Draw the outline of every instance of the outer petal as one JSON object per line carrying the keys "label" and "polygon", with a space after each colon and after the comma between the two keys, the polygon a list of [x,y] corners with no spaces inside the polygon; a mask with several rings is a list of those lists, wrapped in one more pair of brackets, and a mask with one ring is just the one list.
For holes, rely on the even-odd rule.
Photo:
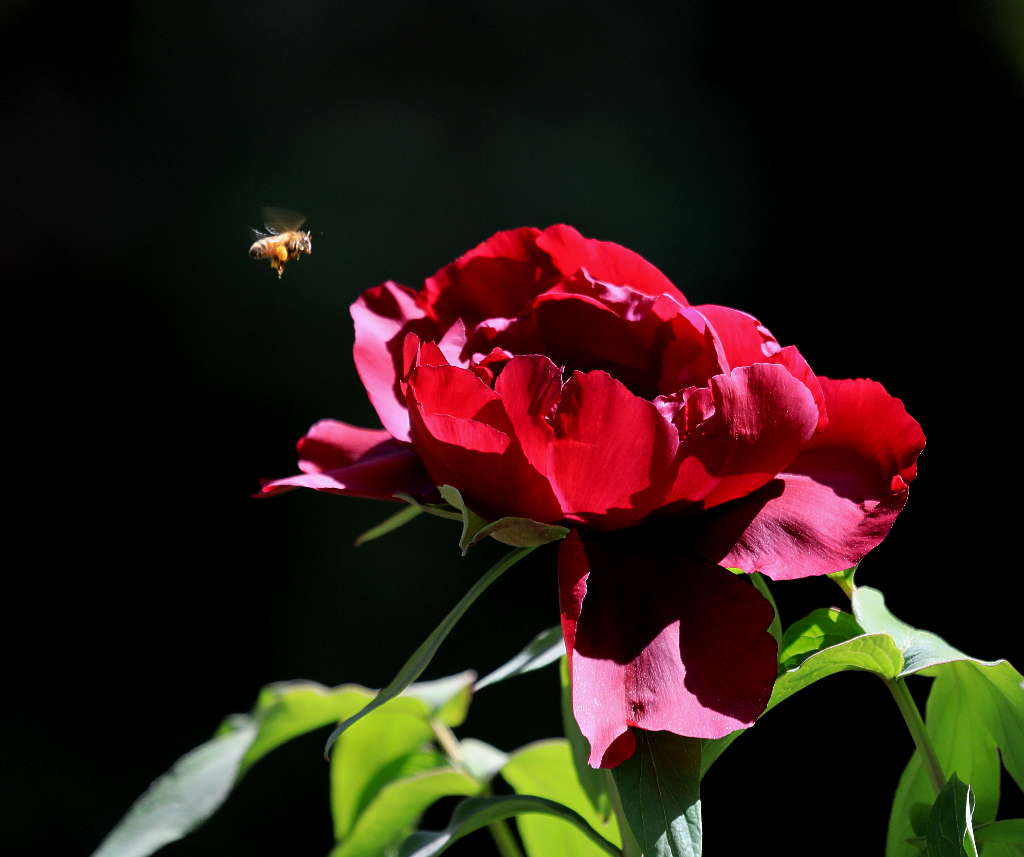
{"label": "outer petal", "polygon": [[391,282],[386,282],[363,293],[350,309],[355,327],[354,359],[358,373],[382,424],[396,439],[409,440],[409,417],[400,384],[403,344],[408,333],[415,332],[425,339],[439,338],[434,323],[416,303],[415,291]]}
{"label": "outer petal", "polygon": [[533,227],[523,227],[497,233],[426,280],[422,301],[443,324],[461,316],[473,323],[492,317],[513,318],[537,294],[556,279],[557,275],[546,254],[536,246],[536,238],[541,232]]}
{"label": "outer petal", "polygon": [[436,485],[450,484],[460,490],[471,508],[488,517],[515,515],[550,522],[559,521],[564,516],[549,482],[529,463],[514,436],[498,395],[469,370],[458,367],[421,365],[409,377],[408,388],[415,446]]}
{"label": "outer petal", "polygon": [[886,536],[908,496],[908,484],[916,474],[916,460],[926,441],[919,425],[907,413],[901,402],[888,394],[880,384],[864,379],[837,381],[820,378],[829,414],[829,423],[782,474],[754,494],[711,511],[698,542],[702,553],[709,559],[750,572],[759,571],[775,579],[791,579],[843,570],[857,563]]}
{"label": "outer petal", "polygon": [[590,765],[611,768],[633,753],[630,727],[713,739],[750,725],[767,704],[776,674],[776,643],[766,630],[774,616],[769,603],[744,580],[718,566],[671,552],[670,541],[651,544],[632,531],[626,536],[584,541],[575,531],[560,545],[559,572],[563,633],[570,658],[574,716],[591,745]]}
{"label": "outer petal", "polygon": [[265,483],[260,493],[265,497],[298,487],[305,487],[336,494],[391,500],[399,492],[430,500],[436,492],[416,453],[409,445],[396,441],[385,431],[360,428],[339,421],[323,420],[313,425],[298,445],[302,474]]}
{"label": "outer petal", "polygon": [[635,252],[615,243],[583,238],[572,226],[561,224],[546,228],[537,239],[537,246],[547,252],[555,266],[566,276],[573,276],[581,269],[585,269],[593,278],[613,284],[629,286],[638,291],[653,295],[670,294],[683,305],[687,303],[683,295],[660,270]]}
{"label": "outer petal", "polygon": [[616,529],[632,525],[660,505],[672,477],[672,467],[679,435],[650,402],[631,393],[623,384],[601,371],[574,374],[559,392],[560,372],[545,357],[516,357],[508,363],[495,385],[528,459],[550,480],[566,515],[601,529]]}

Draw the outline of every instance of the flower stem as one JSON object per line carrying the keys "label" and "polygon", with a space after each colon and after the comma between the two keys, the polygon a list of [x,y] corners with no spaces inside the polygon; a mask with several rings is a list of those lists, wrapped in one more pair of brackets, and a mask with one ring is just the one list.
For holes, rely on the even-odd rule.
{"label": "flower stem", "polygon": [[945,777],[925,724],[904,680],[899,679],[885,681],[904,719],[923,762],[925,769],[937,795],[941,792],[945,785]]}
{"label": "flower stem", "polygon": [[[464,770],[464,761],[458,740],[449,727],[439,720],[431,720],[431,726],[437,741],[454,767]],[[488,829],[496,845],[501,857],[524,857],[522,852],[510,828],[504,820],[499,820],[488,825]],[[481,793],[486,795],[491,793],[489,786],[485,786]]]}
{"label": "flower stem", "polygon": [[605,772],[611,805],[617,820],[622,841],[622,857],[642,857],[641,850],[625,814],[618,788],[612,771],[606,769]]}

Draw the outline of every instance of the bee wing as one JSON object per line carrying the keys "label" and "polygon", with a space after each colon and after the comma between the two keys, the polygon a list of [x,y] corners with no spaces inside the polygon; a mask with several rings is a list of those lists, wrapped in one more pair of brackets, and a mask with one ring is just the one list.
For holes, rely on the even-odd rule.
{"label": "bee wing", "polygon": [[267,233],[265,231],[250,227],[251,237],[255,240],[259,240],[265,237],[267,237]]}
{"label": "bee wing", "polygon": [[263,207],[262,211],[266,229],[272,234],[298,230],[305,222],[305,216],[296,212],[285,209],[273,207]]}

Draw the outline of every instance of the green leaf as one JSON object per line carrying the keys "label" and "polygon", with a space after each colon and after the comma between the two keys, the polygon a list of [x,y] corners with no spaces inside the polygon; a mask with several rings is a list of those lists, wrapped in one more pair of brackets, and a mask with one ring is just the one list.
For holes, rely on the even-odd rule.
{"label": "green leaf", "polygon": [[977,844],[981,850],[982,857],[1024,857],[1024,819],[1008,819],[986,824],[976,824],[975,829],[975,836]]}
{"label": "green leaf", "polygon": [[970,786],[963,783],[954,772],[932,807],[927,833],[928,857],[979,857],[974,837],[972,823],[972,815],[974,802]]}
{"label": "green leaf", "polygon": [[923,847],[914,841],[916,837],[925,837],[934,789],[919,755],[915,752],[901,776],[897,786],[891,809],[887,832],[885,856],[890,857],[920,857]]}
{"label": "green leaf", "polygon": [[863,633],[853,616],[836,608],[822,608],[814,611],[791,625],[785,632],[780,643],[779,658],[780,665],[787,670],[796,667],[810,654],[843,642]]}
{"label": "green leaf", "polygon": [[699,790],[701,770],[701,743],[699,739],[681,737],[668,732],[650,732],[635,729],[637,749],[634,755],[616,768],[614,773],[626,818],[646,857],[700,857],[702,846],[701,813]]}
{"label": "green leaf", "polygon": [[575,825],[606,853],[617,857],[621,857],[621,851],[592,829],[578,813],[558,803],[537,796],[513,795],[505,796],[470,798],[461,802],[455,809],[450,824],[443,831],[431,832],[423,831],[415,833],[404,842],[398,852],[399,857],[432,857],[443,852],[452,844],[467,835],[492,823],[526,813],[543,813],[557,817]]}
{"label": "green leaf", "polygon": [[608,819],[613,811],[606,778],[602,771],[591,768],[588,762],[589,754],[589,743],[583,735],[573,714],[567,657],[560,660],[561,704],[563,730],[571,751],[577,781],[587,796],[599,818],[603,821]]}
{"label": "green leaf", "polygon": [[234,785],[242,759],[256,734],[256,722],[246,718],[239,720],[233,731],[219,735],[180,758],[168,772],[154,782],[138,800],[94,853],[93,857],[143,857],[182,837],[211,815],[222,803]]}
{"label": "green leaf", "polygon": [[463,515],[461,511],[453,509],[448,504],[427,504],[421,503],[415,498],[408,494],[400,492],[396,492],[393,496],[423,511],[424,513],[450,520],[463,521]]}
{"label": "green leaf", "polygon": [[[614,816],[606,819],[601,817],[580,785],[575,773],[571,748],[565,739],[551,739],[530,744],[513,753],[501,773],[518,795],[533,795],[554,801],[575,811],[608,840],[617,845],[621,843],[617,822]],[[598,857],[606,851],[577,829],[549,816],[532,814],[518,817],[517,824],[527,852],[532,857],[547,857],[552,854],[561,857]]]}
{"label": "green leaf", "polygon": [[425,702],[430,707],[430,716],[440,720],[450,727],[460,726],[465,720],[472,697],[476,674],[472,671],[465,671],[455,675],[431,681],[413,683],[401,695],[415,697]]}
{"label": "green leaf", "polygon": [[[902,655],[891,637],[886,634],[866,634],[823,649],[808,656],[797,667],[788,670],[778,677],[764,714],[792,695],[819,680],[839,672],[852,669],[871,672],[884,678],[894,678],[899,674],[903,664]],[[715,760],[746,730],[738,730],[718,739],[705,739],[702,743],[702,778]]]}
{"label": "green leaf", "polygon": [[473,738],[467,738],[459,742],[459,749],[462,765],[474,778],[483,783],[489,783],[496,774],[500,772],[509,759],[507,754],[487,743]]}
{"label": "green leaf", "polygon": [[425,511],[423,507],[418,505],[408,505],[375,526],[367,530],[355,539],[354,546],[360,546],[370,541],[381,537],[399,528],[420,515]]}
{"label": "green leaf", "polygon": [[565,538],[569,532],[568,528],[518,517],[506,517],[490,522],[469,509],[458,490],[451,485],[444,485],[439,488],[440,494],[452,507],[460,512],[463,526],[459,544],[464,556],[468,552],[469,548],[490,536],[503,543],[515,547],[535,547]]}
{"label": "green leaf", "polygon": [[[362,719],[338,738],[331,760],[331,802],[336,840],[343,841],[350,834],[360,814],[390,780],[405,772],[402,760],[429,744],[433,733],[422,700],[398,697],[385,705],[373,717]],[[388,777],[380,776],[383,771]]]}
{"label": "green leaf", "polygon": [[529,644],[506,663],[477,682],[475,687],[477,691],[506,679],[539,669],[552,663],[565,654],[564,643],[561,626],[554,626],[536,635]]}
{"label": "green leaf", "polygon": [[854,567],[841,571],[828,574],[827,577],[831,579],[838,584],[843,591],[850,597],[855,589],[854,578],[857,566]]}
{"label": "green leaf", "polygon": [[772,606],[774,617],[768,629],[769,632],[778,644],[782,639],[781,621],[777,605],[764,576],[758,573],[752,573],[749,576],[754,587]]}
{"label": "green leaf", "polygon": [[372,695],[367,689],[350,684],[331,689],[312,682],[288,682],[270,685],[262,691],[252,715],[234,715],[226,720],[214,738],[185,755],[165,774],[156,780],[129,810],[94,853],[94,857],[145,857],[164,845],[180,839],[212,815],[227,797],[236,782],[265,754],[294,737],[327,725],[360,709]]}
{"label": "green leaf", "polygon": [[868,633],[885,633],[891,636],[903,655],[904,665],[898,677],[910,675],[932,666],[950,661],[969,659],[966,655],[948,644],[936,634],[914,628],[893,616],[886,608],[883,593],[869,587],[857,587],[851,599],[854,614],[859,625]]}
{"label": "green leaf", "polygon": [[508,554],[494,565],[477,581],[406,662],[392,681],[384,688],[361,710],[344,721],[333,731],[326,744],[325,753],[329,755],[332,746],[342,732],[381,705],[397,696],[416,680],[428,666],[437,650],[465,612],[486,589],[514,564],[531,552],[534,548],[520,548]]}
{"label": "green leaf", "polygon": [[438,799],[453,795],[464,796],[478,793],[482,785],[467,774],[448,768],[426,772],[392,782],[384,786],[360,815],[348,837],[331,851],[330,857],[378,857],[399,844],[413,828],[425,810]]}

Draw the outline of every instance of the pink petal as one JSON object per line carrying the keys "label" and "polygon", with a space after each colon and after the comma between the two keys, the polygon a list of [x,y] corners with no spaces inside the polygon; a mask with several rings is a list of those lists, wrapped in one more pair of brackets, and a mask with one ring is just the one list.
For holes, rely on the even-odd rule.
{"label": "pink petal", "polygon": [[652,295],[670,294],[683,305],[687,303],[683,295],[659,269],[633,251],[614,243],[585,238],[570,225],[555,225],[544,230],[536,240],[537,246],[549,254],[555,266],[566,276],[573,276],[581,269],[585,269],[595,279],[618,285],[628,286],[637,291]]}
{"label": "pink petal", "polygon": [[302,474],[268,482],[261,489],[261,496],[268,496],[299,487],[352,496],[391,500],[396,493],[407,493],[422,499],[433,499],[437,494],[413,447],[395,440],[385,431],[365,429],[332,420],[324,420],[315,424],[298,444]]}
{"label": "pink petal", "polygon": [[548,481],[530,465],[512,434],[512,428],[498,396],[470,370],[448,366],[418,366],[409,377],[408,388],[415,446],[436,485],[449,484],[459,489],[472,509],[490,519],[510,514],[554,523],[564,516]]}
{"label": "pink petal", "polygon": [[437,335],[434,324],[417,304],[414,291],[391,281],[365,291],[350,309],[355,327],[354,359],[358,373],[383,426],[398,440],[409,440],[409,418],[400,384],[400,371],[403,361],[403,346],[407,333],[416,332],[426,339],[435,339]]}
{"label": "pink petal", "polygon": [[710,512],[700,543],[701,552],[709,559],[750,572],[759,571],[775,579],[791,579],[840,571],[856,564],[886,536],[908,497],[908,484],[916,474],[916,460],[926,441],[918,423],[908,415],[902,403],[876,382],[864,379],[837,381],[820,378],[829,414],[829,425],[818,433],[784,473],[750,496]]}
{"label": "pink petal", "polygon": [[718,566],[672,551],[672,539],[632,530],[610,539],[581,538],[576,530],[559,546],[559,578],[563,632],[570,661],[574,715],[591,746],[590,765],[610,768],[632,753],[631,727],[683,735],[713,739],[750,725],[766,706],[776,675],[776,643],[766,630],[774,616],[770,604],[743,579]]}

